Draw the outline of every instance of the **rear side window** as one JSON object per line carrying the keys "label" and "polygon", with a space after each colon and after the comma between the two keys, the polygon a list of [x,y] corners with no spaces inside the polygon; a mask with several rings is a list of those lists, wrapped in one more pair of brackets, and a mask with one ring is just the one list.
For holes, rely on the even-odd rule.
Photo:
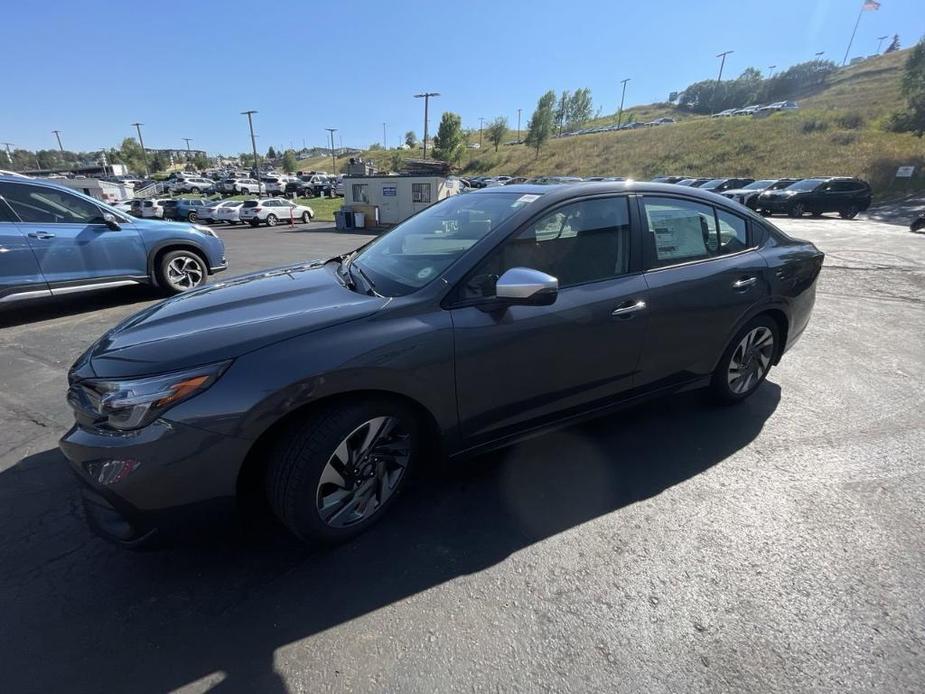
{"label": "rear side window", "polygon": [[99,207],[90,202],[64,191],[41,187],[16,183],[0,183],[0,193],[15,212],[23,223],[62,224],[66,223],[81,224],[102,223],[102,213]]}
{"label": "rear side window", "polygon": [[722,210],[717,210],[717,215],[719,235],[719,248],[721,253],[734,253],[745,250],[749,247],[746,223],[744,219],[738,216]]}
{"label": "rear side window", "polygon": [[716,220],[712,206],[686,200],[645,196],[643,200],[647,227],[646,242],[650,250],[654,249],[649,266],[660,267],[716,256],[719,250],[719,245]]}
{"label": "rear side window", "polygon": [[259,204],[259,202],[255,200],[247,200],[249,201],[244,201],[243,206],[244,208],[257,207]]}

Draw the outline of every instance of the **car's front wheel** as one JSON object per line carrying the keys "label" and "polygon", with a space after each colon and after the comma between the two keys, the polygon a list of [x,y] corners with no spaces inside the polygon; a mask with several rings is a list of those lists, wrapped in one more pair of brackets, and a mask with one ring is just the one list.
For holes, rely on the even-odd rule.
{"label": "car's front wheel", "polygon": [[192,251],[183,250],[169,251],[161,257],[157,267],[158,281],[159,286],[169,293],[178,293],[190,290],[200,286],[206,282],[208,272],[204,262],[201,257]]}
{"label": "car's front wheel", "polygon": [[310,222],[311,220],[311,216],[307,211],[302,214],[301,218],[302,222],[306,224]]}
{"label": "car's front wheel", "polygon": [[200,193],[200,189],[196,187],[192,187],[190,190],[190,193],[198,195]]}
{"label": "car's front wheel", "polygon": [[197,212],[191,211],[187,216],[187,221],[192,223],[197,222],[199,219]]}
{"label": "car's front wheel", "polygon": [[803,216],[806,212],[806,208],[804,204],[797,202],[790,207],[788,211],[789,216],[795,218],[799,218]]}
{"label": "car's front wheel", "polygon": [[273,512],[288,529],[301,539],[336,542],[355,536],[380,519],[404,486],[420,449],[421,431],[414,413],[399,403],[386,400],[336,404],[317,412],[282,435],[272,450],[266,477],[266,495]]}
{"label": "car's front wheel", "polygon": [[856,217],[859,212],[859,207],[855,205],[852,205],[844,209],[839,212],[841,219],[852,219]]}
{"label": "car's front wheel", "polygon": [[766,378],[777,353],[779,336],[778,324],[769,316],[759,316],[742,328],[731,341],[714,373],[711,384],[711,389],[716,399],[724,403],[733,403],[743,400],[752,394]]}

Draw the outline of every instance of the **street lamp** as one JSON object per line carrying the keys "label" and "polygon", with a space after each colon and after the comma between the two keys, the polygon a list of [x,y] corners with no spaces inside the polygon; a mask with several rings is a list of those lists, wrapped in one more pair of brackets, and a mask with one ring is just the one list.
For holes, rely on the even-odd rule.
{"label": "street lamp", "polygon": [[826,51],[819,51],[814,54],[816,60],[818,61],[825,52]]}
{"label": "street lamp", "polygon": [[333,128],[326,128],[324,129],[330,133],[331,148],[332,164],[332,175],[336,175],[336,158],[334,144],[334,133],[339,129]]}
{"label": "street lamp", "polygon": [[440,93],[432,92],[434,93],[426,92],[414,95],[414,98],[424,98],[425,102],[424,123],[424,134],[423,153],[423,157],[426,161],[428,132],[428,118],[429,98],[440,96]]}
{"label": "street lamp", "polygon": [[778,66],[774,65],[769,65],[768,67],[769,73],[768,78],[770,79],[773,75],[773,70]]}
{"label": "street lamp", "polygon": [[618,121],[617,126],[619,130],[619,126],[620,127],[622,119],[622,113],[624,102],[627,81],[631,81],[629,77],[621,81],[622,87],[621,100],[618,115]]}
{"label": "street lamp", "polygon": [[[241,112],[241,115],[246,115],[248,119],[250,134],[252,142],[252,149],[254,161],[254,175],[259,178],[258,158],[252,120],[252,116],[258,112],[255,110],[248,110],[250,111]],[[258,180],[258,199],[260,187]]]}
{"label": "street lamp", "polygon": [[716,92],[722,77],[726,56],[734,52],[733,50],[728,50],[717,55],[716,57],[721,59],[721,63],[717,80],[714,87],[711,108],[711,116],[715,111]]}
{"label": "street lamp", "polygon": [[888,35],[884,35],[884,36],[877,37],[878,43],[877,54],[880,54],[880,51],[882,46],[882,42],[889,37]]}
{"label": "street lamp", "polygon": [[479,148],[481,151],[482,143],[482,137],[483,129],[484,117],[479,117],[480,124],[479,129]]}
{"label": "street lamp", "polygon": [[383,132],[383,147],[384,149],[388,149],[387,141],[386,126],[386,122],[382,122]]}
{"label": "street lamp", "polygon": [[184,137],[185,138],[180,138],[186,142],[187,154],[187,162],[188,164],[191,158],[190,142],[192,138],[188,138]]}
{"label": "street lamp", "polygon": [[143,123],[137,122],[132,124],[136,129],[138,137],[142,152],[145,175],[146,180],[149,176],[149,171],[146,153],[146,151],[142,137],[140,127]]}

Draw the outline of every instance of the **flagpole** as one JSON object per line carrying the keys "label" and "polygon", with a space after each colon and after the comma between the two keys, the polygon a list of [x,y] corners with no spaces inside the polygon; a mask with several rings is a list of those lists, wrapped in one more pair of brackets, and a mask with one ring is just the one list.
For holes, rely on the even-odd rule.
{"label": "flagpole", "polygon": [[847,48],[845,54],[842,65],[843,66],[846,64],[848,56],[849,55],[851,46],[852,46],[861,17],[864,11],[864,4],[862,1],[862,5],[857,18],[855,26],[853,31]]}

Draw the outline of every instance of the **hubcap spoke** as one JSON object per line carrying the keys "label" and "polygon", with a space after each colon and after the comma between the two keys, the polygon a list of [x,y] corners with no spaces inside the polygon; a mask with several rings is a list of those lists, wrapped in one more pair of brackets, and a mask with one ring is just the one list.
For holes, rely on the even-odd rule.
{"label": "hubcap spoke", "polygon": [[727,371],[727,381],[732,392],[736,394],[741,394],[756,386],[761,380],[769,367],[774,348],[774,341],[773,334],[767,327],[759,326],[744,336],[733,352]]}

